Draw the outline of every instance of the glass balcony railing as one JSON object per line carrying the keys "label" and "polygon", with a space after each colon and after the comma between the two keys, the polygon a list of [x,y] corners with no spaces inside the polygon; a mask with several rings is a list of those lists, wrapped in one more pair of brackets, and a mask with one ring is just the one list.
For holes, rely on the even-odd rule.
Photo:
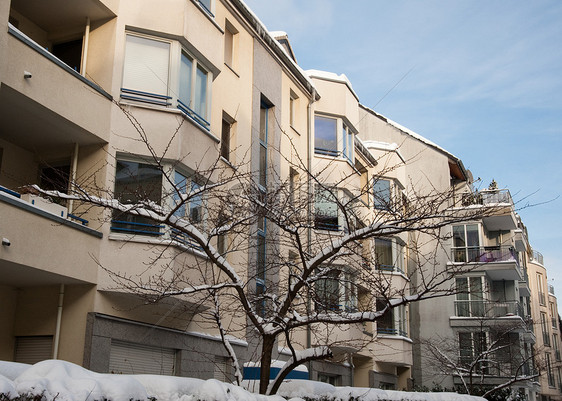
{"label": "glass balcony railing", "polygon": [[519,263],[514,247],[509,247],[495,246],[491,247],[485,246],[479,246],[475,247],[452,247],[452,260],[457,263],[479,263],[502,262],[515,262],[519,267]]}
{"label": "glass balcony railing", "polygon": [[524,313],[523,308],[518,301],[495,302],[482,300],[455,300],[455,316],[460,317],[481,317],[492,318],[508,316],[517,316],[524,317]]}
{"label": "glass balcony railing", "polygon": [[532,260],[544,266],[543,260],[543,256],[540,252],[533,250],[532,255]]}
{"label": "glass balcony railing", "polygon": [[470,193],[463,193],[455,195],[455,204],[459,206],[464,206],[481,205],[486,206],[502,204],[508,204],[513,206],[513,201],[508,189],[487,189],[478,192]]}

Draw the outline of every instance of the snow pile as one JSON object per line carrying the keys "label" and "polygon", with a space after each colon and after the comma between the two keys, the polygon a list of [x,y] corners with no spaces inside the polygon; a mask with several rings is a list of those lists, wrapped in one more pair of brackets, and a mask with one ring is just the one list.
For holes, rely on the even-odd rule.
{"label": "snow pile", "polygon": [[304,380],[289,380],[282,384],[277,394],[295,400],[301,398],[335,401],[353,400],[362,401],[377,401],[381,400],[396,401],[485,401],[485,399],[480,397],[447,392],[435,393],[411,392],[385,390],[370,388],[348,387],[335,387],[326,383]]}
{"label": "snow pile", "polygon": [[352,399],[359,401],[387,400],[392,401],[416,401],[420,400],[435,401],[485,401],[481,398],[451,393],[412,393],[362,388],[336,387],[323,383],[305,380],[290,380],[283,384],[278,396],[265,396],[251,393],[235,385],[223,383],[213,379],[209,380],[155,375],[119,375],[95,373],[69,362],[50,360],[31,365],[0,361],[0,394],[12,399],[21,396],[30,396],[49,401],[92,401],[99,400],[122,401],[196,401],[200,400],[211,401],[282,401],[325,400],[344,401]]}

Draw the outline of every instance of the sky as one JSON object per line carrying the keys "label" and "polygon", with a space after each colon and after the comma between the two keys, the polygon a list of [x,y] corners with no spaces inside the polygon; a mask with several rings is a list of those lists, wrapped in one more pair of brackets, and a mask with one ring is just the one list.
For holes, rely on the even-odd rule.
{"label": "sky", "polygon": [[500,187],[509,189],[529,234],[530,246],[543,254],[549,280],[558,292],[558,305],[562,304],[562,190],[562,1],[484,0],[347,0],[244,0],[270,31],[286,31],[299,65],[304,69],[317,69],[347,75],[362,104],[429,139],[458,157],[480,182],[477,186],[485,189],[494,178]]}

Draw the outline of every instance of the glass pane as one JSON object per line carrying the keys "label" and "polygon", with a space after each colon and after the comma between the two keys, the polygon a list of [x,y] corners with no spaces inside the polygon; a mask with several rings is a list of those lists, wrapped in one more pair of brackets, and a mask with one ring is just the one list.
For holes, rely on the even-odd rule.
{"label": "glass pane", "polygon": [[265,188],[266,187],[267,179],[266,181],[267,173],[267,150],[264,146],[260,144],[259,166],[259,185],[260,185]]}
{"label": "glass pane", "polygon": [[348,147],[347,128],[344,124],[343,127],[343,155],[346,157],[348,157]]}
{"label": "glass pane", "polygon": [[264,280],[265,279],[266,265],[266,240],[264,236],[258,234],[257,241],[257,252],[258,250],[257,259],[257,278]]}
{"label": "glass pane", "polygon": [[333,155],[337,155],[337,121],[336,119],[318,116],[315,116],[315,149],[321,150]]}
{"label": "glass pane", "polygon": [[332,194],[326,189],[318,187],[316,192],[315,201],[315,220],[316,228],[327,230],[337,230],[339,226],[338,223],[338,209],[336,200]]}
{"label": "glass pane", "polygon": [[202,69],[198,66],[196,71],[195,94],[195,98],[194,111],[202,117],[206,119],[207,117],[207,72]]}
{"label": "glass pane", "polygon": [[470,247],[478,247],[479,245],[479,238],[478,225],[467,225],[466,228],[466,235],[467,245]]}
{"label": "glass pane", "polygon": [[193,64],[191,59],[184,53],[181,54],[180,73],[180,78],[179,97],[180,101],[190,108],[194,105],[191,104],[191,85]]}
{"label": "glass pane", "polygon": [[466,247],[466,243],[464,230],[464,226],[454,226],[453,229],[453,246],[456,247]]}
{"label": "glass pane", "polygon": [[[200,223],[203,219],[203,199],[201,194],[193,196],[190,200],[190,221],[193,223]],[[198,184],[192,181],[191,187],[191,191],[196,191],[202,187]]]}
{"label": "glass pane", "polygon": [[259,134],[259,140],[265,143],[267,142],[267,135],[268,113],[268,109],[264,107],[260,107],[260,119]]}
{"label": "glass pane", "polygon": [[391,204],[391,200],[390,181],[382,179],[376,179],[375,177],[373,187],[374,203],[374,207],[378,209],[386,209],[386,210],[390,209]]}
{"label": "glass pane", "polygon": [[[178,190],[174,192],[173,197],[175,203],[178,204],[181,202],[180,195],[176,192],[178,191],[182,194],[187,194],[187,178],[181,174],[175,171],[175,185]],[[179,217],[184,217],[186,213],[185,202],[174,214]]]}
{"label": "glass pane", "polygon": [[393,258],[392,253],[392,241],[389,240],[375,239],[375,246],[376,266],[378,269],[385,270],[394,270]]}

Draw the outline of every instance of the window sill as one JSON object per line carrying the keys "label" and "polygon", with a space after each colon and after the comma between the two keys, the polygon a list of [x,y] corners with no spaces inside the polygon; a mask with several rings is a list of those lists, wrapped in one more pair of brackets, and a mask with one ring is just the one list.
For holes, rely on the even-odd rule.
{"label": "window sill", "polygon": [[224,31],[218,23],[216,22],[215,17],[211,12],[207,10],[200,4],[198,0],[190,0],[216,28],[224,35]]}
{"label": "window sill", "polygon": [[231,164],[233,163],[222,156],[220,158],[222,162],[223,162],[228,166],[234,170],[238,170],[237,169],[234,164]]}

